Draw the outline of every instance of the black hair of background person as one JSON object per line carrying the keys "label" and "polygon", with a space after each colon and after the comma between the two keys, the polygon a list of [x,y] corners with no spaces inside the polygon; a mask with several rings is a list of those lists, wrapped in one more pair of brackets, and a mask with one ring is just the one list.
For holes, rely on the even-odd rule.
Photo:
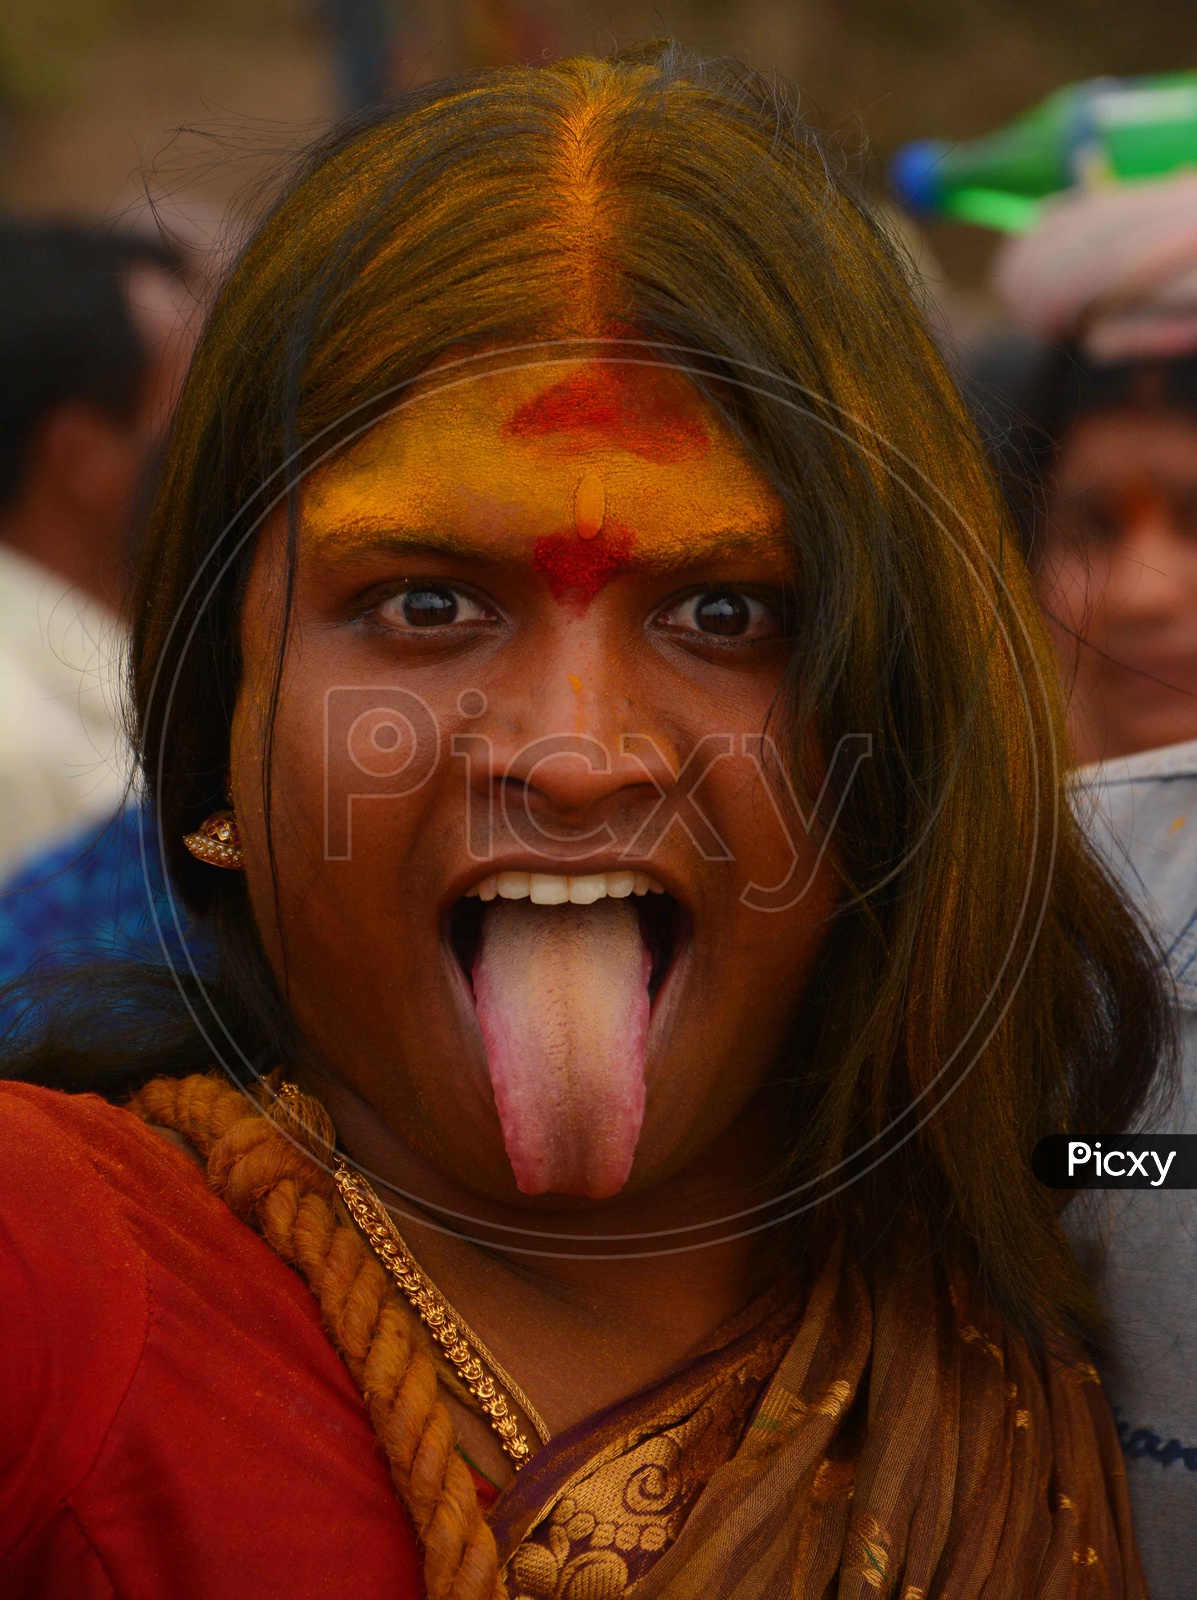
{"label": "black hair of background person", "polygon": [[112,228],[10,220],[0,223],[0,512],[12,504],[20,490],[31,444],[40,421],[58,406],[73,402],[89,403],[123,421],[134,415],[149,354],[128,303],[127,282],[130,270],[142,265],[173,274],[184,271],[183,259],[165,242]]}
{"label": "black hair of background person", "polygon": [[1064,437],[1082,415],[1138,403],[1158,405],[1197,415],[1197,355],[1168,360],[1099,364],[1089,361],[1075,344],[1049,346],[1024,333],[1007,332],[985,341],[966,360],[961,378],[962,390],[978,424],[991,461],[1013,513],[1029,564],[1035,568],[1041,558],[1050,478]]}

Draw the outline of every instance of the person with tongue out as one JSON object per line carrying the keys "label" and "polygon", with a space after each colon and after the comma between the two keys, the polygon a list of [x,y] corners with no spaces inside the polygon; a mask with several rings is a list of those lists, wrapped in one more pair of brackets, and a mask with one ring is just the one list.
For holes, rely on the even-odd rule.
{"label": "person with tongue out", "polygon": [[1158,979],[1132,918],[1078,836],[1061,789],[1050,653],[977,447],[884,238],[830,175],[812,134],[752,75],[656,48],[425,87],[326,139],[302,165],[223,290],[188,379],[136,596],[133,688],[158,850],[215,958],[56,989],[10,1048],[2,1117],[0,1575],[22,1595],[526,1597],[530,1600],[763,1600],[875,1591],[913,1596],[1143,1594],[1110,1415],[1081,1341],[1092,1309],[1055,1214],[1029,1173],[1029,1145],[1050,1128],[1125,1126],[1166,1045]]}

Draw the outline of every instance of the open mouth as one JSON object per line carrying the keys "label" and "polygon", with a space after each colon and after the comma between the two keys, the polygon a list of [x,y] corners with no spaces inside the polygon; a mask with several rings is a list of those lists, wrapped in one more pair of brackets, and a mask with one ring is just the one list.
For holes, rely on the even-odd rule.
{"label": "open mouth", "polygon": [[471,993],[487,904],[497,899],[526,900],[531,904],[556,904],[592,905],[605,898],[630,899],[637,917],[641,938],[650,959],[648,990],[650,1003],[654,1002],[689,932],[690,919],[679,903],[658,881],[644,872],[623,871],[572,877],[526,872],[506,872],[487,877],[456,901],[447,915],[447,941]]}
{"label": "open mouth", "polygon": [[556,1193],[604,1199],[620,1191],[630,1175],[645,1109],[647,1042],[651,1010],[688,940],[689,919],[678,901],[656,880],[643,872],[619,871],[572,876],[507,870],[481,880],[456,901],[447,914],[446,940],[474,1003],[507,1154],[519,1189],[527,1194]]}

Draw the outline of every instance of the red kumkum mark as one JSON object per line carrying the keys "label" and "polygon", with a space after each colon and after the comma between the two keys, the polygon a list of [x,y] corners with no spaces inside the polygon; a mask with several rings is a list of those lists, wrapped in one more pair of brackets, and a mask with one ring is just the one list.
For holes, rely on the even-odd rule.
{"label": "red kumkum mark", "polygon": [[635,544],[631,531],[608,518],[600,536],[583,540],[576,535],[554,534],[538,538],[533,545],[532,562],[533,568],[544,576],[554,599],[577,604],[583,613],[601,588],[629,564]]}
{"label": "red kumkum mark", "polygon": [[710,435],[697,414],[697,395],[692,406],[685,403],[689,397],[677,391],[680,380],[671,371],[663,373],[651,368],[629,368],[594,364],[581,369],[524,404],[502,425],[504,437],[534,439],[557,434],[583,435],[566,448],[574,454],[591,447],[595,436],[651,461],[666,465],[707,453]]}

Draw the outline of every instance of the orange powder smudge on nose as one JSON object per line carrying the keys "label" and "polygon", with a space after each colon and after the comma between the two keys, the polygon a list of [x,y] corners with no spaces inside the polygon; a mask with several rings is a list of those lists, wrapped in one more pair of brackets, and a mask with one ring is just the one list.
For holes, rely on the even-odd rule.
{"label": "orange powder smudge on nose", "polygon": [[709,445],[709,433],[698,415],[696,404],[692,410],[673,382],[652,369],[589,364],[524,404],[503,424],[503,435],[511,439],[532,440],[564,435],[557,445],[572,453],[592,448],[597,439],[658,463],[673,463],[705,455]]}
{"label": "orange powder smudge on nose", "polygon": [[532,565],[545,579],[554,598],[575,603],[584,611],[604,585],[628,565],[636,542],[629,530],[608,518],[600,536],[584,540],[575,535],[554,534],[538,538],[533,545]]}
{"label": "orange powder smudge on nose", "polygon": [[568,677],[568,682],[576,701],[575,714],[575,732],[580,735],[585,732],[584,721],[583,695],[584,691],[582,680],[577,674],[570,673]]}

